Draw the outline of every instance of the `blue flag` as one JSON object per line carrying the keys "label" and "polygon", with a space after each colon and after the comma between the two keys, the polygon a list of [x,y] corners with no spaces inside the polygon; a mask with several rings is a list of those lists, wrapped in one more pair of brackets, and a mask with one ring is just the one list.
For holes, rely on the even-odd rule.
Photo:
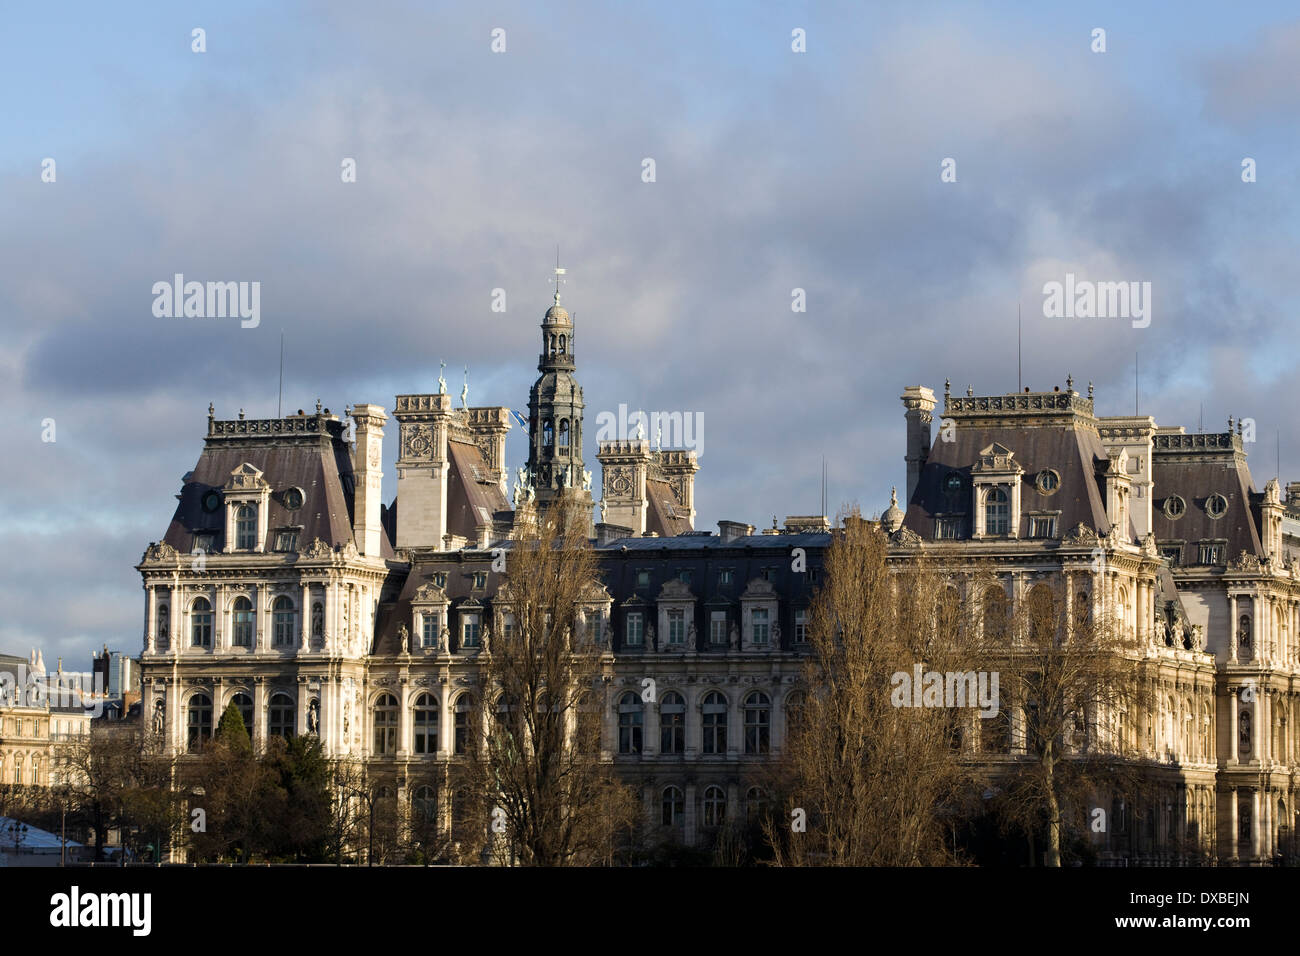
{"label": "blue flag", "polygon": [[521,427],[526,429],[528,426],[528,420],[518,412],[512,409],[509,411],[517,421]]}

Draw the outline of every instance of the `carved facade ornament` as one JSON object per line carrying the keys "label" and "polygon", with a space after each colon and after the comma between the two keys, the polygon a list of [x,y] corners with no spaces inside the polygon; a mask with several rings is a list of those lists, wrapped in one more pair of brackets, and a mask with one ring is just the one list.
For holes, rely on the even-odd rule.
{"label": "carved facade ornament", "polygon": [[1261,562],[1257,556],[1242,550],[1234,560],[1229,565],[1230,569],[1238,571],[1257,571],[1261,570]]}
{"label": "carved facade ornament", "polygon": [[163,561],[172,560],[178,557],[178,551],[164,541],[152,544],[148,546],[142,558],[142,561]]}
{"label": "carved facade ornament", "polygon": [[404,424],[402,428],[402,458],[409,460],[431,460],[434,456],[435,444],[433,427],[428,424],[418,423]]}
{"label": "carved facade ornament", "polygon": [[311,543],[301,554],[307,558],[317,559],[327,557],[333,554],[333,549],[319,537],[315,537]]}
{"label": "carved facade ornament", "polygon": [[[659,594],[659,600],[678,601],[694,601],[695,597],[689,585],[679,579],[671,579],[663,585]],[[770,582],[761,582],[766,584],[770,587]]]}
{"label": "carved facade ornament", "polygon": [[1144,555],[1155,557],[1159,555],[1156,539],[1154,533],[1148,532],[1142,540],[1141,546],[1141,550]]}
{"label": "carved facade ornament", "polygon": [[1080,522],[1067,533],[1062,541],[1067,544],[1096,544],[1100,540],[1096,532]]}
{"label": "carved facade ornament", "polygon": [[412,604],[444,604],[449,602],[445,590],[435,584],[429,583],[421,586],[417,589]]}
{"label": "carved facade ornament", "polygon": [[921,537],[915,532],[910,529],[903,527],[898,530],[889,536],[890,542],[895,545],[903,547],[912,548],[919,547],[922,543]]}

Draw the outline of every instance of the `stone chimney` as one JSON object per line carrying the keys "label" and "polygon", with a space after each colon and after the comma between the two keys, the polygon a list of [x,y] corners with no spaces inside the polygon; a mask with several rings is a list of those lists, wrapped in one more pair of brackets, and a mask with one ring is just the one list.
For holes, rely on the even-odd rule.
{"label": "stone chimney", "polygon": [[654,453],[654,460],[664,477],[672,486],[682,507],[678,514],[687,519],[693,531],[696,513],[694,506],[694,478],[699,469],[695,450],[665,450]]}
{"label": "stone chimney", "polygon": [[932,441],[931,427],[933,410],[936,404],[934,393],[929,387],[917,386],[906,386],[900,398],[906,409],[905,415],[907,424],[905,461],[907,466],[906,496],[904,506],[911,500],[930,449]]}
{"label": "stone chimney", "polygon": [[354,406],[351,413],[355,428],[356,439],[353,460],[353,469],[355,485],[353,519],[354,540],[360,555],[368,557],[380,557],[381,527],[383,425],[388,420],[382,405],[362,403]]}
{"label": "stone chimney", "polygon": [[452,409],[452,396],[445,394],[397,395],[394,416],[400,425],[397,467],[397,496],[400,503],[397,516],[396,548],[443,549],[447,526],[448,460],[447,441]]}
{"label": "stone chimney", "polygon": [[727,543],[741,537],[752,535],[754,530],[753,526],[746,523],[726,520],[718,521],[719,533],[722,543]]}
{"label": "stone chimney", "polygon": [[603,487],[602,494],[602,515],[605,522],[628,527],[638,537],[646,531],[648,503],[646,480],[652,459],[649,440],[643,439],[600,441],[598,445],[597,458],[602,466]]}

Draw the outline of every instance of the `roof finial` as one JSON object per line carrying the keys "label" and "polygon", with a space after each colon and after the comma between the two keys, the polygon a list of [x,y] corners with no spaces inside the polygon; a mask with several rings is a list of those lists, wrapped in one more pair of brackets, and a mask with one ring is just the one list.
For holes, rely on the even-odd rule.
{"label": "roof finial", "polygon": [[967,397],[973,397],[973,386],[968,384],[967,391]]}
{"label": "roof finial", "polygon": [[1233,431],[1234,419],[1232,415],[1228,415],[1228,432],[1230,433]]}
{"label": "roof finial", "polygon": [[239,411],[239,419],[244,421],[245,417],[245,413],[243,408],[242,407]]}
{"label": "roof finial", "polygon": [[215,411],[213,403],[210,402],[208,410],[208,414],[209,420],[213,420]]}
{"label": "roof finial", "polygon": [[1088,388],[1088,395],[1089,399],[1093,399],[1094,395],[1094,386],[1092,382],[1093,381],[1089,381]]}
{"label": "roof finial", "polygon": [[945,380],[944,391],[945,399],[950,398],[950,380],[946,378]]}
{"label": "roof finial", "polygon": [[321,400],[318,398],[316,402],[316,411],[317,415],[321,414],[322,406]]}
{"label": "roof finial", "polygon": [[897,507],[898,505],[896,485],[891,488],[891,507]]}
{"label": "roof finial", "polygon": [[560,284],[566,281],[566,270],[560,267],[559,248],[557,243],[556,262],[553,281],[555,282],[554,304],[558,306],[560,302]]}
{"label": "roof finial", "polygon": [[464,368],[464,382],[461,394],[461,402],[462,408],[467,408],[468,384],[468,369],[466,365]]}
{"label": "roof finial", "polygon": [[1073,381],[1072,374],[1067,374],[1067,391],[1073,391]]}

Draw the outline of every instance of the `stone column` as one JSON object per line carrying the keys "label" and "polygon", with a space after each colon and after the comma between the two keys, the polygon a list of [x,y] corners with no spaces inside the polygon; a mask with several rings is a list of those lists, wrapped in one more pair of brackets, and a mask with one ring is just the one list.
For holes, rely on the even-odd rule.
{"label": "stone column", "polygon": [[1229,858],[1232,863],[1237,863],[1239,859],[1239,804],[1238,789],[1231,786],[1228,790],[1229,802],[1228,824],[1229,828]]}
{"label": "stone column", "polygon": [[267,716],[268,698],[265,681],[259,676],[254,678],[253,691],[254,716],[253,723],[253,744],[255,752],[262,752],[267,736]]}
{"label": "stone column", "polygon": [[209,653],[216,654],[224,652],[227,646],[226,620],[227,608],[230,598],[230,594],[227,584],[217,584],[213,600],[212,639]]}
{"label": "stone column", "polygon": [[1258,787],[1252,787],[1251,792],[1251,804],[1252,808],[1251,825],[1251,847],[1253,856],[1257,861],[1261,854],[1261,806],[1260,791]]}
{"label": "stone column", "polygon": [[1260,591],[1257,587],[1252,595],[1251,604],[1252,608],[1251,655],[1251,660],[1257,662],[1261,659],[1262,651],[1263,624],[1262,620],[1261,595]]}
{"label": "stone column", "polygon": [[306,652],[310,650],[311,616],[311,585],[307,582],[301,582],[300,622],[300,652]]}
{"label": "stone column", "polygon": [[688,783],[683,787],[684,799],[684,835],[683,842],[689,846],[694,845],[697,841],[697,822],[696,787],[694,783]]}
{"label": "stone column", "polygon": [[642,709],[643,731],[642,755],[646,757],[652,757],[658,754],[660,750],[658,705],[661,694],[656,685],[655,701],[645,702]]}
{"label": "stone column", "polygon": [[1229,598],[1230,603],[1229,650],[1229,661],[1234,663],[1238,661],[1239,622],[1237,593],[1230,593]]}
{"label": "stone column", "polygon": [[149,584],[146,588],[146,610],[144,647],[147,652],[152,653],[154,649],[157,617],[157,587]]}
{"label": "stone column", "polygon": [[1229,762],[1234,763],[1239,762],[1239,715],[1238,708],[1239,704],[1237,687],[1230,687],[1228,696],[1229,710]]}

